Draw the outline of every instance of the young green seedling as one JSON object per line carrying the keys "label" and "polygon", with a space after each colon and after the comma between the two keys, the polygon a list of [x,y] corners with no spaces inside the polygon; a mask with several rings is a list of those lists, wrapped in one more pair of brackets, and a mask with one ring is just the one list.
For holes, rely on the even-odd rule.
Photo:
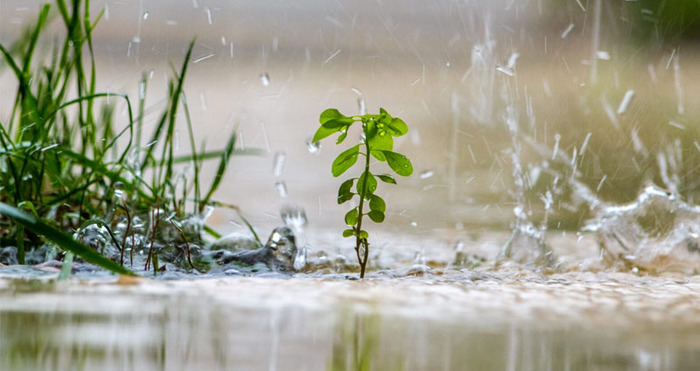
{"label": "young green seedling", "polygon": [[[356,245],[355,249],[361,270],[360,278],[364,277],[369,254],[368,232],[362,229],[364,216],[368,216],[374,223],[382,223],[385,218],[386,203],[383,199],[375,194],[378,183],[377,178],[385,183],[396,184],[395,179],[389,175],[375,175],[370,172],[370,158],[373,157],[382,162],[386,162],[395,173],[402,176],[408,176],[412,174],[413,170],[412,164],[406,156],[393,151],[393,137],[401,136],[407,133],[408,129],[404,121],[397,117],[393,117],[381,107],[380,113],[350,116],[343,115],[336,109],[328,109],[321,113],[319,121],[321,126],[316,132],[312,140],[316,142],[335,133],[340,133],[335,144],[341,144],[347,137],[349,128],[356,122],[361,122],[363,133],[361,143],[353,146],[340,154],[334,161],[332,165],[332,176],[337,177],[344,173],[357,162],[359,156],[363,155],[365,159],[364,172],[357,178],[351,178],[341,184],[338,194],[338,204],[342,204],[358,196],[360,203],[345,215],[345,222],[350,228],[343,231],[343,237],[355,237]],[[369,207],[369,212],[364,208],[367,202]]]}

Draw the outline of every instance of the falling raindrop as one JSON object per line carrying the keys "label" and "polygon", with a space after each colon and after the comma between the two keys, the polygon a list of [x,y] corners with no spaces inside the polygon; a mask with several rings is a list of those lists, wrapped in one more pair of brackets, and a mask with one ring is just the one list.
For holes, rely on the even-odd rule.
{"label": "falling raindrop", "polygon": [[146,10],[143,14],[142,18],[143,20],[147,20],[149,17],[149,12],[147,11]]}
{"label": "falling raindrop", "polygon": [[417,221],[411,221],[410,224],[412,227],[417,227],[418,225]]}
{"label": "falling raindrop", "polygon": [[420,179],[426,179],[430,178],[434,176],[434,171],[432,170],[426,170],[420,174]]}
{"label": "falling raindrop", "polygon": [[266,87],[270,85],[270,78],[268,73],[264,73],[260,75],[260,80],[262,85]]}
{"label": "falling raindrop", "polygon": [[365,101],[363,97],[358,97],[357,99],[358,107],[360,115],[364,115],[366,114],[366,110]]}
{"label": "falling raindrop", "polygon": [[132,38],[132,42],[135,43],[139,43],[141,42],[141,38],[139,36],[135,36]]}
{"label": "falling raindrop", "polygon": [[625,113],[635,94],[635,90],[628,90],[619,105],[617,112],[618,115],[623,114]]}
{"label": "falling raindrop", "polygon": [[201,92],[200,93],[200,102],[201,108],[203,111],[207,111],[208,108],[206,96],[204,91],[203,91]]}
{"label": "falling raindrop", "polygon": [[195,64],[203,61],[213,57],[215,54],[216,53],[211,53],[206,55],[205,55],[198,58],[193,61]]}
{"label": "falling raindrop", "polygon": [[575,25],[572,23],[570,23],[568,27],[562,32],[561,37],[563,39],[565,39],[568,35],[573,29]]}
{"label": "falling raindrop", "polygon": [[279,181],[275,183],[275,188],[277,189],[278,193],[281,198],[286,198],[287,196],[287,189],[286,185],[284,181]]}
{"label": "falling raindrop", "polygon": [[515,74],[513,70],[504,66],[498,65],[497,64],[496,70],[503,73],[508,76],[512,78]]}
{"label": "falling raindrop", "polygon": [[597,51],[596,56],[598,59],[605,60],[610,60],[611,58],[610,54],[606,51]]}
{"label": "falling raindrop", "polygon": [[283,171],[286,159],[286,154],[283,152],[277,152],[274,157],[273,166],[273,173],[275,177],[280,177]]}
{"label": "falling raindrop", "polygon": [[213,24],[212,23],[212,13],[209,7],[205,8],[205,12],[207,16],[207,20],[209,25]]}

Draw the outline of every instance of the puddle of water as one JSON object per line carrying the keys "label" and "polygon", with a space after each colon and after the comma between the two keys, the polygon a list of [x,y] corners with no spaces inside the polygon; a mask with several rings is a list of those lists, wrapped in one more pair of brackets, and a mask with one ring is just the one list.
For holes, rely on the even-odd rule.
{"label": "puddle of water", "polygon": [[545,276],[518,270],[502,270],[477,276],[464,274],[438,279],[410,278],[388,280],[377,276],[361,282],[308,277],[288,279],[243,278],[169,282],[142,280],[135,285],[122,285],[106,279],[83,282],[64,282],[31,289],[10,280],[2,280],[0,310],[0,368],[18,370],[45,369],[314,369],[352,370],[359,369],[505,369],[540,370],[591,369],[621,370],[690,369],[700,361],[700,309],[700,279],[671,277],[637,277],[626,274],[565,274]]}

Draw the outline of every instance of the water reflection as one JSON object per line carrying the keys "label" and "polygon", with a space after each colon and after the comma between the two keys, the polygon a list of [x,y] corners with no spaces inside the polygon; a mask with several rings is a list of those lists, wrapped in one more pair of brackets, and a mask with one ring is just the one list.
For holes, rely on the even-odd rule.
{"label": "water reflection", "polygon": [[[235,279],[169,283],[142,283],[137,289],[113,284],[48,284],[39,291],[10,283],[0,306],[0,369],[15,370],[54,369],[156,369],[179,370],[199,369],[392,370],[569,370],[588,369],[625,370],[692,369],[700,360],[700,334],[687,313],[678,319],[672,315],[677,308],[664,308],[663,300],[655,301],[654,295],[692,305],[697,298],[674,297],[679,290],[663,288],[660,280],[645,284],[652,292],[636,289],[634,284],[603,289],[608,284],[592,285],[587,291],[573,286],[567,293],[557,294],[556,286],[547,291],[536,284],[512,284],[491,279],[477,286],[459,282],[445,283],[418,281],[398,283],[377,279],[367,282],[300,280]],[[610,294],[622,290],[638,299],[628,299]],[[671,314],[662,321],[653,319],[664,310]],[[619,313],[611,310],[610,301],[618,301]],[[585,316],[587,322],[579,322],[576,316]],[[641,313],[634,310],[639,306],[646,307]]]}

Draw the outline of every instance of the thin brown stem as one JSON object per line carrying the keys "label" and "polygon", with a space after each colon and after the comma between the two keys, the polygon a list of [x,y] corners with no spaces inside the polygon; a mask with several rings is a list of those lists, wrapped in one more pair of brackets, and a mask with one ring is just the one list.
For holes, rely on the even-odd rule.
{"label": "thin brown stem", "polygon": [[151,242],[146,262],[144,268],[144,270],[149,270],[152,257],[153,249],[157,230],[158,220],[156,213],[156,211],[159,207],[157,201],[156,204],[156,210],[155,208],[151,210],[151,216],[153,223]]}
{"label": "thin brown stem", "polygon": [[[360,279],[364,278],[368,254],[368,245],[366,242],[366,238],[361,237],[363,214],[363,210],[365,199],[367,192],[367,185],[370,174],[369,170],[370,162],[370,149],[368,141],[365,139],[364,143],[366,148],[365,159],[366,157],[363,183],[361,189],[360,200],[358,208],[358,218],[357,227],[355,232],[356,240],[356,248],[355,248],[361,270],[360,275]],[[361,257],[360,250],[360,246],[364,244],[365,247],[364,258]],[[366,124],[363,123],[363,130],[366,130]],[[366,132],[364,136],[367,136]]]}
{"label": "thin brown stem", "polygon": [[[124,235],[122,240],[120,258],[120,263],[122,267],[124,264],[124,251],[126,247],[126,241],[131,225],[131,216],[125,201],[123,201],[123,207],[126,213],[127,219],[127,226],[124,232]],[[132,252],[134,247],[133,244],[133,237],[132,239]]]}
{"label": "thin brown stem", "polygon": [[180,233],[185,243],[187,251],[187,259],[192,269],[195,269],[191,259],[191,249],[186,237],[186,236],[183,230],[179,227],[171,220],[170,221],[171,225],[177,229]]}

